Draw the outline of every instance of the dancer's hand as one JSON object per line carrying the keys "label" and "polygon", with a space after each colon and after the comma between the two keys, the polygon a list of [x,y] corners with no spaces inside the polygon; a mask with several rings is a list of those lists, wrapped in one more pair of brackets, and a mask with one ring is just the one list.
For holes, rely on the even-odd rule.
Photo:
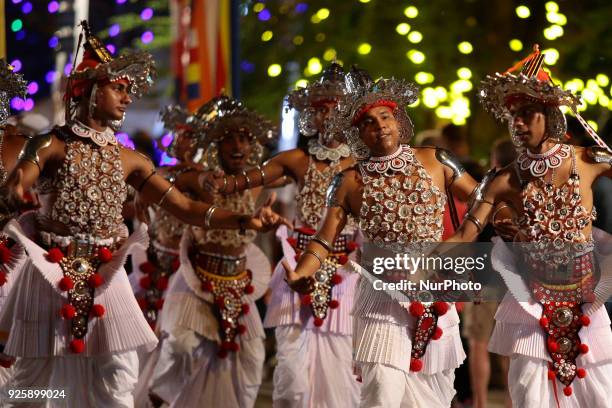
{"label": "dancer's hand", "polygon": [[303,294],[307,294],[311,293],[314,289],[314,280],[312,276],[303,276],[299,274],[290,266],[286,260],[282,260],[281,263],[285,269],[286,275],[285,280],[291,289],[299,293]]}
{"label": "dancer's hand", "polygon": [[202,189],[212,194],[223,193],[225,189],[225,184],[227,180],[224,183],[225,174],[221,169],[216,171],[207,171],[199,173],[198,180],[200,185]]}
{"label": "dancer's hand", "polygon": [[268,197],[262,206],[257,211],[254,216],[253,221],[256,228],[251,228],[263,232],[275,229],[281,225],[286,225],[289,229],[293,230],[293,224],[288,220],[272,210],[271,206],[276,201],[276,193],[272,192]]}

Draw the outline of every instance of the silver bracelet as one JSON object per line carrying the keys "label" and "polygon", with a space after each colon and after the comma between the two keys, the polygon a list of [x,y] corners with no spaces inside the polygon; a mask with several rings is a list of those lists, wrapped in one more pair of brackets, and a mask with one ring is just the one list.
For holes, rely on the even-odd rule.
{"label": "silver bracelet", "polygon": [[323,265],[324,261],[320,255],[314,251],[312,250],[308,250],[308,249],[304,251],[303,255],[309,254],[313,255],[319,262],[321,267]]}
{"label": "silver bracelet", "polygon": [[318,235],[316,235],[312,237],[311,240],[312,241],[316,242],[324,247],[328,252],[332,252],[333,247],[331,243]]}
{"label": "silver bracelet", "polygon": [[211,222],[213,214],[218,207],[214,206],[209,207],[206,212],[204,218],[204,226],[207,228],[211,228]]}
{"label": "silver bracelet", "polygon": [[175,187],[173,183],[163,194],[157,205],[161,207],[163,204],[168,195],[174,188]]}
{"label": "silver bracelet", "polygon": [[258,165],[255,167],[259,170],[261,178],[261,182],[262,186],[265,185],[265,173],[261,166],[259,165]]}
{"label": "silver bracelet", "polygon": [[479,219],[474,216],[468,213],[467,215],[466,213],[465,219],[472,222],[477,228],[477,229],[480,234],[483,230],[483,226]]}
{"label": "silver bracelet", "polygon": [[245,178],[246,185],[246,189],[250,189],[251,187],[251,182],[248,176],[247,171],[248,170],[244,170],[242,173],[242,174]]}

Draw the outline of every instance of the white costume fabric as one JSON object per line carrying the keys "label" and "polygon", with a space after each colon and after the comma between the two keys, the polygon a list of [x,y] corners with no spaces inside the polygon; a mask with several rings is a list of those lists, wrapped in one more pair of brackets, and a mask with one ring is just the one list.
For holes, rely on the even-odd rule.
{"label": "white costume fabric", "polygon": [[[612,236],[594,228],[593,235],[598,246],[604,253],[596,253],[602,273],[601,279],[595,289],[597,299],[594,303],[583,305],[583,311],[590,319],[590,324],[579,331],[580,340],[589,346],[588,353],[579,355],[576,361],[579,367],[584,367],[586,371],[586,378],[575,378],[572,383],[572,396],[566,396],[563,392],[564,385],[557,380],[552,381],[548,379],[548,362],[552,361],[546,348],[545,334],[539,323],[542,312],[542,306],[532,298],[518,271],[513,254],[503,241],[496,240],[492,256],[493,267],[501,274],[509,290],[501,303],[495,316],[496,323],[489,345],[489,351],[510,357],[509,387],[513,405],[523,407],[612,407],[609,395],[612,385],[612,332],[610,326],[610,320],[602,304],[612,293],[612,248]],[[529,302],[516,300],[531,298]]]}
{"label": "white costume fabric", "polygon": [[[291,290],[284,280],[285,270],[280,261],[276,267],[270,283],[272,294],[263,325],[268,328],[276,328],[277,352],[277,365],[274,372],[273,406],[278,407],[358,407],[361,385],[352,371],[351,354],[351,345],[353,329],[352,317],[350,316],[359,275],[355,273],[346,265],[337,269],[336,273],[342,277],[342,282],[332,287],[332,298],[340,302],[337,309],[329,309],[321,327],[314,326],[314,319],[310,307],[302,305],[299,294]],[[277,237],[281,242],[285,260],[295,267],[295,251],[287,242],[287,229],[282,225],[277,232]]]}
{"label": "white costume fabric", "polygon": [[270,277],[270,264],[265,255],[256,245],[250,244],[246,248],[247,269],[252,271],[253,294],[244,295],[244,302],[249,305],[249,312],[239,318],[238,322],[246,327],[246,332],[235,337],[240,349],[236,352],[229,352],[227,358],[219,358],[217,354],[221,341],[219,325],[213,309],[211,294],[202,290],[202,284],[194,271],[188,253],[192,237],[188,229],[181,242],[180,267],[174,275],[166,296],[165,306],[162,310],[160,323],[161,343],[147,363],[136,391],[137,406],[149,406],[149,394],[153,394],[167,402],[172,407],[197,407],[204,406],[227,407],[250,407],[254,405],[261,382],[265,352],[263,342],[265,336],[260,316],[254,302],[265,292]]}

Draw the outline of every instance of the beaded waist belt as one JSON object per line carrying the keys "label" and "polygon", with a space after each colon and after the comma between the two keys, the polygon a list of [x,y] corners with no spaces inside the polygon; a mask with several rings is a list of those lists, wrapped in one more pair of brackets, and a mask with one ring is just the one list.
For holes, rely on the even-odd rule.
{"label": "beaded waist belt", "polygon": [[58,283],[59,290],[67,292],[68,303],[63,306],[59,312],[62,317],[71,322],[71,331],[73,339],[70,341],[69,348],[73,353],[80,353],[84,351],[85,345],[84,339],[87,333],[90,318],[101,318],[105,312],[104,306],[100,304],[94,304],[95,289],[104,283],[104,277],[98,273],[98,269],[102,264],[112,260],[113,252],[119,245],[122,237],[103,239],[92,236],[61,236],[42,231],[40,235],[43,247],[48,249],[46,257],[49,262],[58,263],[61,268],[63,276]]}
{"label": "beaded waist belt", "polygon": [[251,271],[246,269],[246,259],[245,255],[237,257],[211,253],[199,252],[196,257],[195,273],[201,282],[203,291],[212,295],[222,341],[217,354],[219,358],[226,358],[229,352],[235,352],[239,350],[239,346],[236,337],[246,332],[246,327],[238,322],[243,315],[249,314],[250,309],[249,304],[245,303],[244,295],[248,295],[254,293],[254,288],[251,284],[252,276]]}
{"label": "beaded waist belt", "polygon": [[573,301],[582,302],[587,301],[594,288],[595,278],[598,274],[597,267],[593,251],[585,254],[575,257],[566,265],[554,266],[541,264],[534,268],[532,264],[529,270],[529,284],[534,295],[538,301]]}
{"label": "beaded waist belt", "polygon": [[212,253],[202,252],[200,251],[195,254],[195,264],[201,269],[207,272],[207,273],[224,277],[238,277],[246,272],[246,255],[236,256],[232,256]]}

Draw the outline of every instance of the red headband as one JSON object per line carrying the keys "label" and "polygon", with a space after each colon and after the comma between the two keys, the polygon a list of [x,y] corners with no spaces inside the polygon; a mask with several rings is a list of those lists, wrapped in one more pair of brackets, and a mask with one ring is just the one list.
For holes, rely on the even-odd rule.
{"label": "red headband", "polygon": [[376,107],[384,106],[390,108],[393,112],[397,107],[397,103],[390,100],[381,99],[369,104],[365,105],[355,114],[351,123],[353,125],[357,124],[368,111]]}

